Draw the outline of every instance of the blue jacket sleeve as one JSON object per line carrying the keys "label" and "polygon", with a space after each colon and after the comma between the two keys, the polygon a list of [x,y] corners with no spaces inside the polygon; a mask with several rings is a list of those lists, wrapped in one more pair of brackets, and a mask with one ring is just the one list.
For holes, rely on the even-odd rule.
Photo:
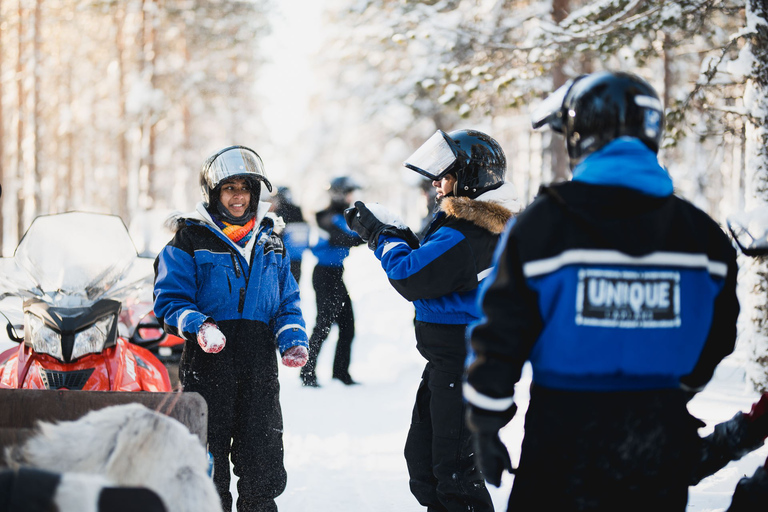
{"label": "blue jacket sleeve", "polygon": [[375,253],[394,288],[405,298],[410,301],[441,297],[450,293],[474,290],[478,285],[478,271],[475,266],[470,247],[463,234],[457,230],[449,227],[441,227],[430,236],[420,248],[413,249],[403,240],[394,236],[382,235]]}
{"label": "blue jacket sleeve", "polygon": [[171,334],[193,340],[203,323],[207,320],[212,320],[206,315],[200,312],[195,304],[196,284],[195,264],[192,256],[179,247],[168,245],[159,253],[156,263],[156,276],[154,290],[154,313],[164,324],[165,330]]}
{"label": "blue jacket sleeve", "polygon": [[304,320],[300,307],[300,294],[298,285],[290,272],[290,258],[284,257],[279,270],[279,281],[281,302],[277,313],[273,319],[273,327],[279,351],[281,354],[290,348],[298,345],[308,348],[308,339]]}

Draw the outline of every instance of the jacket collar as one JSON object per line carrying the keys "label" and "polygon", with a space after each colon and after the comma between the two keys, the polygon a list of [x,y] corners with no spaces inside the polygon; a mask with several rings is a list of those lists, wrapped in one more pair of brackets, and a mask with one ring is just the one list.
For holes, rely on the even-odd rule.
{"label": "jacket collar", "polygon": [[501,234],[508,220],[520,210],[521,203],[518,199],[514,186],[506,181],[500,188],[483,193],[474,200],[464,196],[458,197],[449,196],[443,199],[440,204],[440,211],[450,216],[468,221],[494,234]]}
{"label": "jacket collar", "polygon": [[585,159],[573,169],[573,181],[577,181],[597,185],[620,186],[636,190],[651,196],[662,197],[673,194],[673,183],[667,171],[659,163],[656,154],[637,138],[621,137],[611,142]]}

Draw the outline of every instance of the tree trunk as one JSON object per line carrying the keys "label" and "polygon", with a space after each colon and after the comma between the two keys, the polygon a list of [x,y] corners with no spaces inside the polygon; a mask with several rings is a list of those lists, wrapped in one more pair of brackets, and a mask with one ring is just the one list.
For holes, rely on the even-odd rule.
{"label": "tree trunk", "polygon": [[[0,78],[0,185],[5,184],[6,188],[8,185],[5,179],[5,155],[4,148],[5,144],[4,133],[4,117],[2,97],[4,97],[3,80]],[[4,208],[4,203],[2,195],[0,193],[0,256],[4,255],[4,216],[3,212]],[[3,41],[3,34],[2,25],[0,25],[0,77],[3,76],[3,58],[4,54]],[[0,0],[0,17],[2,14],[3,1]]]}
{"label": "tree trunk", "polygon": [[41,77],[41,34],[42,0],[35,0],[33,35],[33,67],[32,113],[33,175],[33,205],[32,218],[43,212],[42,189],[41,185],[43,180],[40,159],[41,155],[40,140],[41,114],[40,99]]}
{"label": "tree trunk", "polygon": [[[747,81],[744,97],[745,105],[750,115],[746,127],[746,136],[745,207],[747,211],[768,206],[768,109],[768,0],[748,0],[746,10],[747,23],[755,27],[755,32],[749,36],[748,44],[754,57],[752,72]],[[753,321],[753,326],[744,338],[751,360],[747,367],[747,381],[759,392],[768,390],[768,265],[762,258],[748,263],[745,269],[746,278],[744,284],[749,292],[748,299],[744,305],[744,312]]]}
{"label": "tree trunk", "polygon": [[119,114],[117,139],[118,157],[117,169],[118,175],[117,209],[118,213],[125,223],[129,223],[130,211],[128,203],[129,199],[129,165],[128,144],[126,138],[127,113],[125,84],[126,80],[125,61],[125,50],[123,37],[126,14],[126,9],[122,1],[117,3],[115,17],[116,30],[115,39],[115,47],[117,52],[118,80],[118,92]]}
{"label": "tree trunk", "polygon": [[17,95],[17,115],[16,138],[16,161],[17,195],[17,239],[20,240],[26,227],[24,218],[25,204],[25,176],[23,145],[25,126],[24,128],[25,106],[25,96],[23,76],[24,70],[24,54],[25,50],[24,23],[24,9],[23,0],[18,0],[17,54],[16,69]]}
{"label": "tree trunk", "polygon": [[[550,139],[549,149],[551,156],[552,181],[557,182],[569,179],[570,173],[570,167],[565,144],[563,138],[553,133]],[[570,0],[552,0],[552,17],[555,24],[561,23],[568,15],[570,8]],[[564,62],[562,61],[552,68],[553,90],[557,90],[561,86],[567,81],[567,77],[564,72]]]}

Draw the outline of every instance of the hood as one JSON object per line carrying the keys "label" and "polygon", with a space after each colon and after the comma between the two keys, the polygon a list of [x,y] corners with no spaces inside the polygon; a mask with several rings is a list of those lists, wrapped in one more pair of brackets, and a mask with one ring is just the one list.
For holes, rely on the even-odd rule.
{"label": "hood", "polygon": [[[199,201],[194,211],[186,213],[176,212],[170,215],[164,224],[173,232],[177,232],[188,220],[208,225],[214,229],[219,230],[206,208],[205,203]],[[281,218],[269,211],[271,203],[263,201],[259,201],[256,217],[256,224],[260,225],[265,218],[269,218],[272,222],[274,226],[273,231],[278,234],[286,225]]]}
{"label": "hood", "polygon": [[506,224],[521,208],[521,203],[518,199],[515,188],[510,182],[505,182],[501,187],[484,193],[474,199],[466,197],[447,197],[441,201],[440,208],[446,215],[469,221],[476,225],[489,231],[494,234],[499,234],[503,231]]}

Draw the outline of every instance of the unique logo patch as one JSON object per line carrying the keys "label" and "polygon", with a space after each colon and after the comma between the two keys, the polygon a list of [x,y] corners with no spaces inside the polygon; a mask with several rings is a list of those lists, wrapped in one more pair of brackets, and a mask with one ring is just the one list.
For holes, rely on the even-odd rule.
{"label": "unique logo patch", "polygon": [[618,271],[587,269],[581,269],[579,273],[576,302],[576,324],[583,325],[609,327],[636,328],[678,327],[681,323],[680,312],[680,273],[672,271]]}

